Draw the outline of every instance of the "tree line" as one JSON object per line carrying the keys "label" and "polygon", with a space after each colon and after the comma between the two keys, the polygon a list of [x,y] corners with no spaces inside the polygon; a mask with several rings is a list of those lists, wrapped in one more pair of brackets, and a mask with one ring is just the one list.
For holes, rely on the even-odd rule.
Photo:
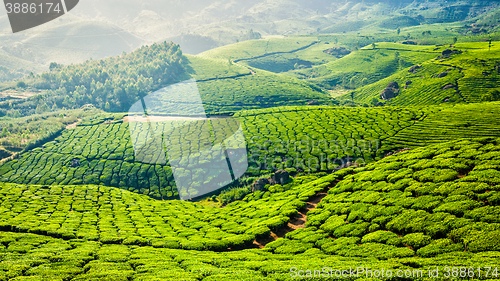
{"label": "tree line", "polygon": [[26,100],[12,102],[0,105],[0,109],[5,114],[11,114],[31,115],[64,108],[68,109],[77,108],[90,104],[97,108],[113,112],[120,112],[127,111],[134,102],[151,92],[173,83],[180,81],[181,77],[185,72],[184,65],[187,60],[183,55],[179,45],[172,42],[154,43],[150,46],[144,46],[130,53],[124,53],[120,56],[97,60],[89,60],[83,63],[65,66],[51,64],[51,71],[28,77],[24,81],[28,87],[38,90],[42,90],[42,93]]}

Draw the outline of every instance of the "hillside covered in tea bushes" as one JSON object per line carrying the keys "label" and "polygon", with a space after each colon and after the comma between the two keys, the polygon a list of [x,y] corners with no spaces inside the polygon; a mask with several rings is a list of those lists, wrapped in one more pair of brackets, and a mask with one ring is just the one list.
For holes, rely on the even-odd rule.
{"label": "hillside covered in tea bushes", "polygon": [[[153,9],[162,1],[88,1],[78,7],[100,5],[99,22],[79,20],[81,14],[65,15],[64,19],[74,21],[71,33],[63,33],[64,21],[54,21],[45,29],[67,35],[52,38],[40,33],[0,34],[0,86],[0,281],[217,281],[248,280],[277,281],[302,279],[321,280],[497,280],[500,257],[500,44],[500,7],[495,1],[361,1],[211,1],[195,6],[193,1],[165,4],[176,8],[194,7],[198,12],[178,12],[174,9]],[[186,55],[176,43],[165,41],[168,37],[182,40],[183,47],[198,41],[198,50],[221,46],[196,55]],[[139,34],[163,40],[131,51]],[[116,56],[92,60],[89,54],[106,54],[100,49],[108,44]],[[177,36],[171,35],[163,16],[175,19]],[[98,27],[72,38],[86,26]],[[130,29],[107,35],[100,31]],[[118,56],[127,41],[132,43]]]}
{"label": "hillside covered in tea bushes", "polygon": [[[498,223],[500,219],[498,192],[500,180],[499,159],[499,139],[484,139],[460,140],[399,153],[362,168],[354,169],[335,186],[328,191],[328,195],[318,204],[317,208],[309,212],[305,229],[289,233],[286,238],[266,245],[276,252],[297,251],[296,245],[307,245],[319,247],[326,253],[353,257],[375,257],[381,259],[397,257],[431,257],[450,252],[471,252],[496,251],[500,250],[500,244]],[[334,240],[316,239],[323,236],[335,238]]]}
{"label": "hillside covered in tea bushes", "polygon": [[[247,145],[249,166],[246,175],[256,177],[281,169],[286,169],[293,173],[304,172],[332,171],[341,168],[350,162],[362,165],[383,158],[386,153],[404,148],[413,148],[468,137],[500,137],[500,133],[496,128],[500,111],[498,103],[459,105],[451,107],[403,108],[391,107],[373,108],[297,107],[285,107],[241,112],[233,116],[241,122]],[[165,163],[140,162],[136,160],[130,129],[138,123],[123,122],[123,114],[103,115],[99,118],[81,123],[73,129],[64,130],[55,140],[20,155],[18,159],[0,165],[0,180],[4,182],[49,185],[97,184],[125,189],[159,199],[171,199],[178,198],[172,167]],[[191,130],[198,130],[204,123],[215,124],[222,119],[208,119],[200,121],[184,121]],[[206,142],[205,138],[196,138],[184,153],[195,153]],[[151,122],[166,131],[173,121]],[[179,142],[180,135],[166,135],[165,142],[174,143]],[[197,197],[197,192],[192,192],[191,197]],[[150,153],[155,154],[154,148]]]}
{"label": "hillside covered in tea bushes", "polygon": [[[293,280],[293,270],[321,270],[325,267],[340,270],[358,267],[408,272],[413,280],[426,280],[428,267],[439,268],[441,278],[448,271],[451,276],[464,277],[470,267],[481,267],[481,280],[494,280],[498,277],[497,262],[500,256],[499,199],[499,164],[500,139],[492,138],[463,139],[398,153],[362,168],[349,168],[327,176],[305,179],[305,184],[292,183],[281,188],[258,192],[223,208],[205,207],[196,203],[176,201],[159,202],[144,196],[113,188],[93,186],[48,186],[1,184],[0,193],[4,199],[0,205],[0,280],[232,280],[236,277],[245,280]],[[305,226],[293,230],[294,216],[299,212],[306,212]],[[306,207],[315,195],[327,191],[326,195],[315,208]],[[256,239],[269,242],[263,248],[252,242]],[[362,273],[351,280],[372,280]],[[445,268],[451,265],[457,267],[455,271]]]}
{"label": "hillside covered in tea bushes", "polygon": [[[439,51],[432,59],[411,65],[406,65],[399,71],[388,77],[370,85],[354,90],[350,95],[354,100],[369,103],[374,99],[382,100],[380,95],[390,82],[397,82],[400,88],[397,96],[385,102],[385,104],[402,106],[439,104],[446,103],[473,103],[500,100],[500,89],[499,85],[500,69],[500,45],[496,42],[483,42],[479,43],[462,43],[454,44],[451,48],[447,45],[438,47],[433,51]],[[381,49],[390,47],[381,44]]]}

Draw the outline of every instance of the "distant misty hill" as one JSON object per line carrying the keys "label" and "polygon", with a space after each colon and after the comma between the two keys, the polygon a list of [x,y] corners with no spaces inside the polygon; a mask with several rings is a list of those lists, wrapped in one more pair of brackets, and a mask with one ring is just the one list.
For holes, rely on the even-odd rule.
{"label": "distant misty hill", "polygon": [[[388,1],[366,0],[209,0],[174,0],[170,1],[158,0],[84,0],[68,14],[55,21],[19,34],[12,34],[6,15],[0,14],[0,55],[6,58],[0,71],[0,82],[20,77],[33,71],[37,73],[42,69],[47,69],[51,61],[64,64],[79,63],[91,58],[95,59],[119,55],[123,52],[131,52],[139,46],[167,40],[176,42],[186,54],[196,54],[221,46],[243,41],[268,37],[303,34],[359,32],[369,24],[388,29],[394,29],[423,24],[460,21],[468,20],[479,16],[498,6],[498,1],[418,0]],[[12,62],[22,60],[24,66]]]}
{"label": "distant misty hill", "polygon": [[[474,17],[498,5],[498,1],[472,0],[468,1],[448,0],[404,0],[400,1],[358,0],[351,1],[339,0],[217,0],[183,0],[167,1],[153,0],[149,1],[141,0],[112,0],[106,1],[88,0],[81,3],[74,13],[81,16],[110,21],[147,40],[155,41],[187,34],[195,34],[209,37],[219,45],[224,45],[237,42],[245,39],[245,33],[251,29],[265,36],[270,35],[304,34],[313,33],[332,25],[353,21],[368,20],[383,16],[401,16],[402,14],[413,17],[434,19],[435,22],[450,22]],[[201,45],[207,48],[214,42],[206,43]],[[193,39],[184,37],[179,40]],[[200,43],[198,39],[193,42]]]}

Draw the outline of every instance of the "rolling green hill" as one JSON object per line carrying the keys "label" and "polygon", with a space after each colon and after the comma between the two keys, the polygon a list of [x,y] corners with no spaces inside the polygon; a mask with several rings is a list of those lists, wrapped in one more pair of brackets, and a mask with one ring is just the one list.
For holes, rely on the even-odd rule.
{"label": "rolling green hill", "polygon": [[[488,42],[480,43],[459,43],[450,49],[460,53],[449,56],[440,56],[422,63],[420,68],[413,70],[406,68],[384,79],[354,91],[353,95],[355,100],[368,103],[374,98],[379,98],[382,91],[391,82],[398,82],[401,88],[408,83],[407,89],[401,89],[398,96],[385,103],[389,105],[421,105],[438,104],[447,102],[454,103],[466,102],[467,103],[496,100],[500,99],[499,93],[499,75],[500,57],[498,52],[500,45],[496,42],[492,42],[491,49]],[[436,48],[437,51],[443,51],[449,47],[445,46]]]}
{"label": "rolling green hill", "polygon": [[[397,107],[369,108],[293,107],[283,107],[246,111],[235,114],[242,124],[247,144],[249,164],[247,175],[257,176],[271,173],[280,169],[286,169],[294,173],[298,172],[331,171],[353,163],[362,164],[372,162],[383,157],[386,153],[404,148],[414,148],[467,137],[500,137],[496,129],[499,111],[498,103],[462,105],[451,107],[401,108]],[[23,154],[17,159],[0,166],[0,181],[28,184],[99,184],[121,188],[160,199],[178,199],[172,168],[165,164],[143,163],[136,161],[130,134],[130,124],[121,120],[122,115],[110,116],[81,123],[76,128],[63,131],[61,137]],[[214,123],[220,120],[215,119],[188,123],[194,131],[203,122]],[[203,146],[203,137],[190,144],[190,150]],[[169,142],[176,143],[180,136],[165,136]],[[170,127],[169,121],[159,123],[153,122],[154,126]],[[189,196],[197,197],[196,188]],[[72,163],[78,159],[78,166]]]}
{"label": "rolling green hill", "polygon": [[17,79],[21,78],[26,75],[28,75],[32,72],[35,73],[39,72],[43,70],[43,68],[31,62],[18,58],[12,56],[8,54],[4,51],[0,49],[0,83]]}
{"label": "rolling green hill", "polygon": [[487,138],[474,140],[460,140],[399,153],[362,168],[352,170],[352,174],[344,177],[337,185],[329,190],[327,195],[313,211],[308,212],[306,228],[288,233],[285,239],[275,241],[265,246],[278,253],[289,252],[299,252],[295,245],[307,245],[320,247],[325,253],[352,257],[374,257],[380,259],[399,257],[431,257],[450,252],[470,252],[499,251],[498,224],[500,217],[498,211],[498,195],[499,171],[497,163],[499,143],[498,139]]}
{"label": "rolling green hill", "polygon": [[187,73],[196,79],[205,111],[209,113],[236,111],[247,109],[255,109],[289,105],[305,105],[312,101],[318,104],[332,104],[333,102],[327,94],[313,84],[295,78],[279,75],[263,70],[248,67],[219,58],[214,59],[203,56],[188,56]]}
{"label": "rolling green hill", "polygon": [[196,80],[206,112],[213,113],[289,105],[305,105],[312,101],[318,104],[333,104],[332,99],[315,85],[292,77],[282,76],[262,70],[252,69],[223,59],[192,56],[184,56],[177,45],[165,42],[141,48],[131,53],[102,60],[90,60],[85,63],[67,66],[58,65],[52,71],[23,79],[28,87],[43,91],[41,94],[29,99],[15,103],[13,108],[10,103],[4,102],[0,107],[11,113],[17,109],[22,115],[32,114],[38,111],[49,111],[53,109],[76,108],[89,104],[101,109],[114,112],[125,112],[141,97],[175,83],[192,78]]}
{"label": "rolling green hill", "polygon": [[[439,270],[439,276],[472,274],[484,280],[495,280],[498,275],[497,262],[500,255],[499,227],[498,162],[499,139],[483,138],[472,140],[459,140],[399,153],[362,168],[347,169],[301,185],[284,186],[279,190],[255,193],[224,208],[204,207],[195,203],[177,201],[161,202],[123,190],[99,186],[44,186],[1,184],[0,193],[4,199],[0,205],[0,279],[8,280],[234,280],[235,276],[244,280],[294,280],[294,274],[318,271],[322,274],[335,274],[336,270],[354,268],[358,275],[351,276],[353,280],[376,280],[368,271],[391,271],[393,275],[411,276],[411,280],[428,280],[429,268]],[[303,226],[295,218],[303,213]],[[318,281],[331,275],[316,275]]]}
{"label": "rolling green hill", "polygon": [[375,50],[372,46],[368,46],[359,51],[350,54],[338,60],[319,66],[309,69],[292,72],[294,76],[305,78],[314,83],[325,88],[332,88],[339,85],[349,88],[355,88],[377,82],[390,75],[397,72],[401,69],[437,57],[440,53],[435,50],[435,46],[410,46],[393,43],[375,43]]}

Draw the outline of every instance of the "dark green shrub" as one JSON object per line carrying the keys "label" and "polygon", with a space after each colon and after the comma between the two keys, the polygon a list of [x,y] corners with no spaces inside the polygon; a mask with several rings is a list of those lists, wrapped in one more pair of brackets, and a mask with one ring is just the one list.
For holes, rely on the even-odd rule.
{"label": "dark green shrub", "polygon": [[248,229],[245,233],[246,234],[254,236],[259,238],[268,237],[270,234],[271,230],[266,226],[259,226],[257,227],[252,227]]}
{"label": "dark green shrub", "polygon": [[431,243],[432,240],[430,236],[425,235],[422,233],[413,233],[405,235],[402,239],[402,242],[416,250],[425,246]]}
{"label": "dark green shrub", "polygon": [[305,243],[301,241],[295,240],[287,240],[273,251],[277,254],[295,254],[302,253],[312,248],[314,244],[310,243]]}
{"label": "dark green shrub", "polygon": [[355,245],[360,242],[360,238],[356,237],[342,237],[337,239],[332,241],[332,240],[321,245],[321,248],[325,253],[330,254],[337,254],[341,252],[341,251],[345,251],[350,246]]}
{"label": "dark green shrub", "polygon": [[379,230],[372,233],[367,234],[362,238],[361,242],[364,243],[382,243],[390,245],[399,246],[400,246],[402,242],[398,235],[392,232]]}
{"label": "dark green shrub", "polygon": [[457,251],[461,251],[465,250],[463,244],[459,243],[458,244],[454,243],[449,239],[439,239],[433,241],[429,244],[419,249],[417,252],[418,255],[424,257],[432,257],[440,254]]}

